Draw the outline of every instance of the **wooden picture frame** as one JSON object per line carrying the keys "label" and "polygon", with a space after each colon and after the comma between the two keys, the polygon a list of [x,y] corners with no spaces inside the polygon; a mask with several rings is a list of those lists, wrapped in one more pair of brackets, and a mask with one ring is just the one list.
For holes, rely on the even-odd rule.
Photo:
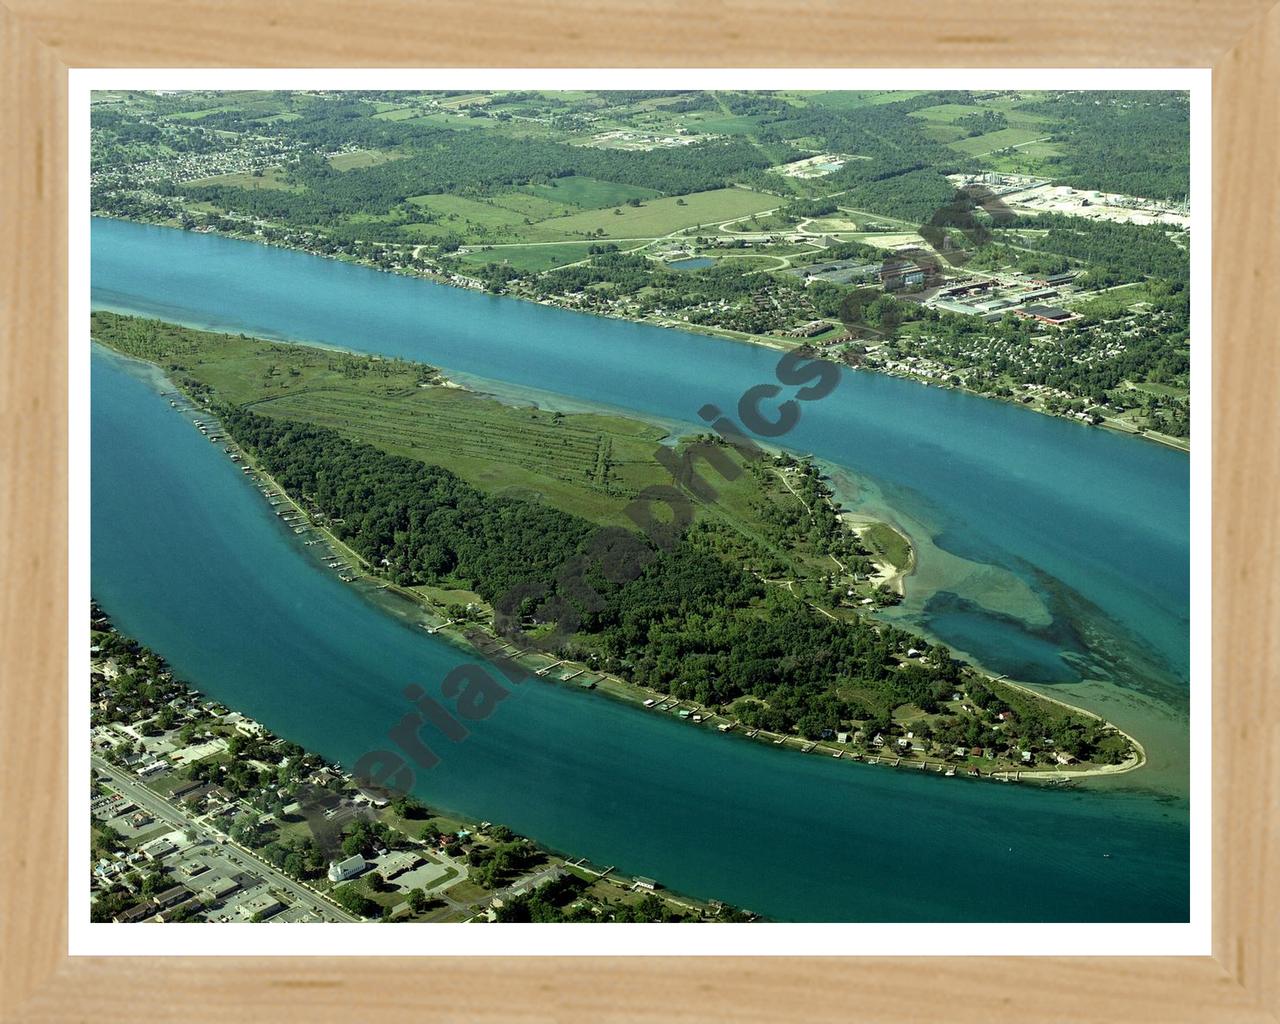
{"label": "wooden picture frame", "polygon": [[[1207,7],[1180,0],[1115,5],[1088,0],[1067,5],[929,4],[682,5],[670,0],[630,8],[565,0],[542,6],[317,1],[278,7],[233,0],[196,11],[172,0],[90,4],[73,0],[7,0],[0,8],[0,71],[6,163],[0,186],[6,258],[0,265],[2,460],[0,619],[3,826],[0,883],[0,1003],[5,1021],[255,1018],[319,1021],[361,1019],[545,1020],[868,1019],[975,1021],[1006,1014],[1029,1020],[1274,1021],[1280,1018],[1280,721],[1276,496],[1280,353],[1272,343],[1280,303],[1265,276],[1280,256],[1275,171],[1280,157],[1274,102],[1280,83],[1280,9],[1267,0],[1230,0]],[[1062,67],[1213,67],[1214,563],[1213,956],[1190,958],[713,958],[453,958],[424,973],[420,961],[359,958],[74,958],[67,955],[67,328],[67,71],[77,67],[287,66]]]}

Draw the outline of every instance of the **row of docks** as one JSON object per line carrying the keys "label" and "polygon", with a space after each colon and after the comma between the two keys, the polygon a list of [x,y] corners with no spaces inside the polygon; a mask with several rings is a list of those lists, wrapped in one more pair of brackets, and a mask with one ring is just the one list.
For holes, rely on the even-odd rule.
{"label": "row of docks", "polygon": [[644,707],[653,710],[672,714],[681,719],[697,724],[715,724],[718,730],[726,733],[735,730],[740,723],[725,719],[715,723],[715,719],[722,717],[691,703],[687,706],[681,699],[669,696],[643,700]]}
{"label": "row of docks", "polygon": [[[262,486],[259,472],[244,462],[243,452],[232,442],[223,449],[233,463],[240,464],[243,473],[255,480],[256,485],[268,503],[276,509],[276,515],[298,536],[314,529],[314,525],[309,514],[283,492],[270,485]],[[336,571],[343,582],[352,582],[358,578],[353,566],[335,552],[321,558],[327,567]],[[214,444],[226,440],[217,424],[200,419],[193,419],[193,425]],[[305,542],[306,547],[324,543],[324,537],[318,536]],[[170,399],[169,404],[174,409],[182,408],[177,401]]]}

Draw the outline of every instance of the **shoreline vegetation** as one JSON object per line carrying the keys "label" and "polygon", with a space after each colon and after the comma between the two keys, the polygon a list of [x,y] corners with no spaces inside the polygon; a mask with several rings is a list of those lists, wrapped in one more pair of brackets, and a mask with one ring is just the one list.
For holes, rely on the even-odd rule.
{"label": "shoreline vegetation", "polygon": [[[342,381],[365,381],[365,372],[376,365],[387,382],[362,386],[393,394],[395,402],[420,401],[451,386],[430,366],[347,355],[334,365],[335,352],[198,331],[106,313],[94,313],[94,338],[118,352],[156,364],[185,397],[183,412],[249,476],[282,521],[329,570],[383,602],[388,592],[409,603],[424,631],[478,653],[515,659],[538,679],[586,688],[705,727],[739,734],[774,746],[878,765],[1009,782],[1068,784],[1077,779],[1135,771],[1147,761],[1141,744],[1094,713],[954,662],[946,651],[876,622],[871,630],[903,637],[889,658],[892,668],[925,682],[915,702],[852,705],[863,710],[846,721],[805,719],[807,726],[770,727],[767,704],[747,695],[717,701],[628,678],[595,647],[549,653],[521,650],[493,629],[491,605],[466,582],[408,586],[394,578],[386,558],[380,566],[343,539],[342,521],[268,470],[261,452],[229,436],[225,413],[234,394],[253,394],[254,422],[269,423],[258,410],[292,418],[299,413],[299,396],[320,392],[321,411],[342,404]],[[820,590],[800,573],[778,579],[776,569],[815,558],[848,569],[834,553],[798,546],[778,551],[774,573],[754,572],[765,592],[785,590],[832,624],[860,624],[868,608],[898,600],[915,560],[908,540],[888,525],[840,511],[812,466],[777,457],[753,487],[785,484],[785,493],[764,493],[766,509],[796,517],[795,502],[815,525],[821,514],[851,546],[834,549],[871,571],[848,574],[858,589],[827,577]],[[736,528],[759,494],[755,491],[728,512]],[[612,451],[636,426],[610,421]],[[570,431],[580,416],[555,413],[554,429]],[[482,401],[476,394],[452,386],[451,402]],[[407,442],[402,436],[381,439],[381,447],[399,452]],[[604,500],[593,509],[597,521],[611,521],[610,503]],[[563,490],[555,495],[561,506],[582,496]],[[1015,744],[1007,738],[1026,728],[1036,732]],[[223,411],[220,423],[209,419],[217,408]],[[585,418],[595,428],[602,417]],[[322,369],[317,356],[331,360]]]}
{"label": "shoreline vegetation", "polygon": [[1190,434],[1190,207],[1188,102],[1181,94],[1020,90],[859,91],[475,91],[162,93],[106,90],[92,98],[91,210],[96,214],[245,239],[536,303],[780,349],[805,348],[863,369],[987,397],[1186,450]]}
{"label": "shoreline vegetation", "polygon": [[95,601],[90,608],[91,676],[91,920],[121,923],[165,921],[614,922],[747,922],[760,918],[717,901],[675,894],[653,879],[627,875],[518,836],[505,826],[427,807],[415,798],[360,785],[343,767],[272,733],[261,724],[175,678],[164,658],[119,632]]}
{"label": "shoreline vegetation", "polygon": [[[480,279],[444,269],[428,269],[406,265],[385,266],[372,257],[324,251],[318,246],[269,239],[254,231],[241,229],[235,221],[229,221],[230,226],[186,228],[174,219],[130,216],[108,211],[93,211],[94,216],[177,230],[188,230],[295,251],[380,272],[418,279],[441,285],[494,294]],[[688,323],[660,316],[636,317],[601,309],[583,309],[545,297],[539,298],[505,290],[495,293],[502,297],[553,307],[564,311],[696,334],[783,351],[802,350],[824,358],[839,360],[838,353],[824,355],[810,342],[738,331],[707,324]],[[923,386],[957,391],[979,398],[1007,403],[1039,414],[1067,420],[1082,426],[1094,426],[1142,439],[1186,453],[1190,452],[1190,440],[1148,430],[1139,430],[1119,419],[1104,416],[1095,424],[1084,423],[1070,411],[1054,412],[1040,403],[1026,404],[1015,396],[1003,396],[914,373],[902,368],[884,368],[858,361],[849,363],[852,368],[917,383]],[[838,320],[828,320],[826,331],[838,334],[843,327]],[[401,246],[413,252],[420,246]]]}

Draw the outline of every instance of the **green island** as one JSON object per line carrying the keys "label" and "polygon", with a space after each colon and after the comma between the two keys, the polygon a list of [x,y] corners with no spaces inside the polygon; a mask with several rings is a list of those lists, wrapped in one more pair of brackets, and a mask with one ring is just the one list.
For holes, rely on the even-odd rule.
{"label": "green island", "polygon": [[99,92],[92,99],[92,206],[95,213],[239,237],[517,298],[783,348],[804,345],[873,371],[971,392],[1187,449],[1190,431],[1188,99],[1184,93],[953,90],[888,93],[582,91],[434,92]]}
{"label": "green island", "polygon": [[175,677],[163,658],[119,632],[96,604],[90,609],[92,766],[90,847],[93,921],[100,922],[531,922],[743,922],[755,916],[714,901],[699,901],[671,893],[652,879],[635,878],[539,847],[500,824],[471,821],[431,810],[411,796],[394,796],[362,787],[340,767],[269,732],[260,724],[207,698]]}
{"label": "green island", "polygon": [[[1096,716],[979,672],[937,646],[874,616],[875,608],[896,602],[913,560],[908,539],[887,524],[850,521],[813,463],[777,453],[751,459],[715,438],[667,438],[659,427],[615,416],[556,412],[504,404],[454,385],[433,368],[412,362],[198,330],[95,311],[91,335],[98,343],[160,367],[181,391],[170,403],[252,478],[288,529],[340,578],[377,598],[411,602],[428,632],[474,644],[481,635],[546,681],[592,687],[702,726],[812,752],[905,768],[1002,780],[1061,781],[1139,768],[1146,758],[1137,742]],[[690,486],[692,520],[660,550],[641,538],[624,509],[646,486],[674,480],[662,454],[696,445],[735,471],[707,472],[711,495]],[[620,581],[598,567],[586,569],[589,597],[567,586],[562,568],[585,555],[601,526],[627,529],[644,551],[643,571]],[[545,648],[518,649],[495,625],[495,606],[509,594],[528,594],[512,610],[529,642],[552,634],[553,622],[539,617],[542,597],[558,597],[576,608],[575,628]]]}

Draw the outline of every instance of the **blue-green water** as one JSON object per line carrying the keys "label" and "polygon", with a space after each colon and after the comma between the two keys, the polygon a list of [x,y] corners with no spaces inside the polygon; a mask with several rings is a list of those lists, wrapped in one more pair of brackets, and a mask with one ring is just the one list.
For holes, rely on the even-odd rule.
{"label": "blue-green water", "polygon": [[683,259],[671,261],[666,264],[666,268],[681,270],[694,270],[703,269],[715,265],[716,260],[709,257],[692,257]]}
{"label": "blue-green water", "polygon": [[[1052,792],[913,776],[778,752],[616,705],[604,698],[529,683],[463,743],[447,746],[443,764],[418,778],[418,790],[429,802],[510,824],[553,846],[789,920],[1177,920],[1187,916],[1186,807],[1140,793]],[[930,530],[920,570],[942,582],[903,613],[994,665],[1011,658],[1033,679],[1105,678],[1121,664],[1141,671],[1117,677],[1178,702],[1185,693],[1187,657],[1187,469],[1181,454],[951,392],[850,372],[830,399],[810,404],[788,444],[853,470],[872,492]],[[312,564],[237,471],[146,384],[99,353],[94,358],[93,590],[126,630],[165,653],[188,679],[296,741],[349,763],[368,748],[387,746],[387,732],[409,708],[398,692],[410,680],[430,686],[463,655],[384,614]],[[729,411],[749,385],[772,380],[777,353],[449,289],[251,244],[117,222],[94,223],[94,304],[198,324],[413,356],[451,369],[686,422],[708,400]]]}

